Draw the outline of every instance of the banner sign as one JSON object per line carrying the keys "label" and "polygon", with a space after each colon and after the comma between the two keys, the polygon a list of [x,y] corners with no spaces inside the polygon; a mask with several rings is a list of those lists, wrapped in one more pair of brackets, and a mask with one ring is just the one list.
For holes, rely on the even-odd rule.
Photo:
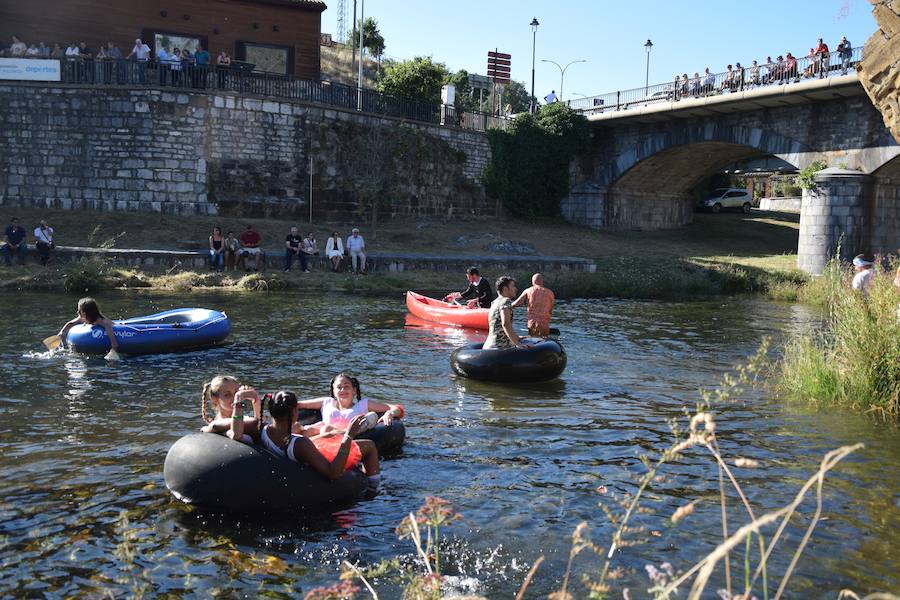
{"label": "banner sign", "polygon": [[51,59],[32,59],[0,58],[0,80],[52,81],[61,81],[61,68],[59,60]]}

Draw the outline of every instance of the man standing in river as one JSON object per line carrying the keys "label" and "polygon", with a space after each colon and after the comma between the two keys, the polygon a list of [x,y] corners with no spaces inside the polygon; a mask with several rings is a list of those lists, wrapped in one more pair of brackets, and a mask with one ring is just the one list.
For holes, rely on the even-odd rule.
{"label": "man standing in river", "polygon": [[516,308],[527,301],[528,307],[528,329],[529,335],[544,337],[549,335],[549,327],[555,300],[555,296],[549,288],[544,287],[543,276],[539,273],[535,273],[532,278],[532,286],[523,291],[519,297],[511,304],[512,308]]}

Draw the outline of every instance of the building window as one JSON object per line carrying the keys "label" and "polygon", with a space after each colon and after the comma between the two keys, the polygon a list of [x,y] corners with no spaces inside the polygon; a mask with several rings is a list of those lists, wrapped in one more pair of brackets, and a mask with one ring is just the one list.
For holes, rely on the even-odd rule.
{"label": "building window", "polygon": [[152,40],[152,48],[155,56],[160,48],[167,48],[170,53],[176,48],[180,50],[187,49],[192,56],[196,51],[199,45],[206,47],[206,37],[186,33],[182,33],[144,29],[143,34],[143,40]]}
{"label": "building window", "polygon": [[285,75],[293,73],[293,47],[240,41],[236,45],[236,56],[238,60],[254,65],[254,70]]}

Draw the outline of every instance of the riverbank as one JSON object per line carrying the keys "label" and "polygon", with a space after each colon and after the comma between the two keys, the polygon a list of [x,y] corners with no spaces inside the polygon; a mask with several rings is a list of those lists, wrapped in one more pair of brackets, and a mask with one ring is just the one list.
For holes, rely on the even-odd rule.
{"label": "riverbank", "polygon": [[[510,219],[458,219],[450,221],[419,219],[396,219],[379,226],[375,236],[363,229],[370,251],[481,255],[487,257],[509,254],[508,242],[532,244],[535,254],[584,257],[596,261],[596,273],[557,272],[544,274],[560,298],[612,297],[670,300],[742,293],[765,293],[782,300],[796,299],[808,277],[796,269],[797,214],[756,212],[749,214],[696,214],[695,222],[682,229],[650,232],[601,232],[556,221],[528,222]],[[28,229],[42,217],[49,220],[61,245],[170,249],[202,249],[206,235],[216,223],[239,232],[247,222],[259,231],[274,260],[272,269],[258,274],[229,273],[219,274],[202,271],[122,268],[96,261],[40,267],[31,263],[25,268],[14,265],[3,272],[0,289],[11,290],[36,289],[79,292],[115,288],[145,288],[175,290],[218,288],[232,290],[291,290],[315,292],[352,292],[376,295],[393,295],[412,289],[425,291],[463,288],[462,274],[411,271],[355,277],[349,274],[280,272],[280,244],[292,223],[273,219],[236,219],[80,211],[45,211],[34,209],[6,209],[7,216],[16,215]],[[316,230],[321,245],[333,229],[346,236],[348,224],[316,223],[299,225],[302,231]],[[531,277],[529,272],[512,272],[523,284]],[[500,273],[485,273],[490,278]]]}

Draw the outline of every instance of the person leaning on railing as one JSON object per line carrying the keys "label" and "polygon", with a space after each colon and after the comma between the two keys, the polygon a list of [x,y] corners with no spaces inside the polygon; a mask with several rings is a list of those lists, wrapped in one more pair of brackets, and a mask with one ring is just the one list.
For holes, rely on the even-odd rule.
{"label": "person leaning on railing", "polygon": [[852,45],[847,39],[846,36],[842,36],[836,50],[841,61],[841,71],[842,75],[846,75],[851,63],[853,50]]}

